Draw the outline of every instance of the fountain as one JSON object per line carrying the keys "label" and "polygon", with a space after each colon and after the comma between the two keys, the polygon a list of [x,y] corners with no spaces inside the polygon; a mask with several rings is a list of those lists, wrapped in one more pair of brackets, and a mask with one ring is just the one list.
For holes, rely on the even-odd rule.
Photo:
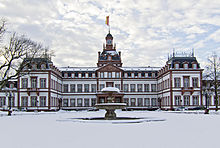
{"label": "fountain", "polygon": [[97,109],[104,109],[106,110],[105,119],[106,120],[113,120],[117,119],[115,111],[117,109],[124,109],[126,105],[125,103],[115,103],[115,99],[113,95],[113,94],[120,93],[119,89],[114,87],[106,87],[102,89],[101,92],[104,93],[108,94],[107,101],[107,103],[100,103],[95,105]]}
{"label": "fountain", "polygon": [[[103,96],[106,98],[105,103],[98,103],[94,106],[98,109],[104,109],[106,110],[105,117],[93,117],[75,118],[71,118],[64,120],[60,120],[63,121],[71,121],[83,123],[103,123],[122,124],[135,123],[150,122],[165,121],[165,119],[159,119],[152,117],[117,117],[115,111],[117,109],[123,109],[127,106],[126,105],[125,103],[118,103],[116,102],[121,102],[121,100],[119,101],[115,100],[116,96],[120,96],[122,99],[123,94],[120,94],[120,92],[118,88],[112,87],[106,87],[101,90],[102,93],[99,94],[98,98],[102,96]],[[107,99],[106,97],[107,95]]]}

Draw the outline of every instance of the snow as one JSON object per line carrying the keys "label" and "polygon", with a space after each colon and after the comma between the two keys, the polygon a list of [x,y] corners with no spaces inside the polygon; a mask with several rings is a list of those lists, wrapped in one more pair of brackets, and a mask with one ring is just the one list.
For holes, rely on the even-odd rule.
{"label": "snow", "polygon": [[148,66],[150,67],[124,67],[120,68],[123,69],[125,71],[158,71],[162,68],[160,67],[152,67]]}
{"label": "snow", "polygon": [[220,113],[205,115],[200,112],[185,112],[141,111],[116,111],[118,116],[125,117],[143,117],[151,119],[153,118],[160,119],[165,119],[165,121],[124,124],[89,123],[75,122],[71,120],[71,118],[94,117],[103,117],[106,111],[91,112],[83,111],[79,112],[73,111],[71,112],[61,111],[59,112],[42,112],[38,113],[22,112],[13,112],[13,116],[7,116],[7,112],[0,112],[0,147],[15,148],[61,148],[65,147],[88,148],[120,148],[118,147],[127,148],[147,148],[151,147],[156,148],[205,148],[210,147],[215,148],[219,148],[219,134],[220,130],[219,126],[220,120]]}
{"label": "snow", "polygon": [[114,87],[106,87],[102,89],[101,92],[115,92],[120,93],[120,90],[118,88]]}
{"label": "snow", "polygon": [[99,68],[95,67],[59,67],[57,68],[61,71],[95,71]]}

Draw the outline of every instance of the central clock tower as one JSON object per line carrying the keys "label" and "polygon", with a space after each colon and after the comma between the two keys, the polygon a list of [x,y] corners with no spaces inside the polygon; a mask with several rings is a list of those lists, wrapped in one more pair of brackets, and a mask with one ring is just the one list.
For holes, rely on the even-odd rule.
{"label": "central clock tower", "polygon": [[113,47],[113,37],[110,33],[110,31],[106,36],[105,38],[106,42],[103,46],[103,51],[98,53],[98,61],[97,66],[100,67],[104,66],[108,64],[111,64],[115,66],[120,67],[122,66],[121,59],[121,52],[118,53],[116,50],[116,43]]}

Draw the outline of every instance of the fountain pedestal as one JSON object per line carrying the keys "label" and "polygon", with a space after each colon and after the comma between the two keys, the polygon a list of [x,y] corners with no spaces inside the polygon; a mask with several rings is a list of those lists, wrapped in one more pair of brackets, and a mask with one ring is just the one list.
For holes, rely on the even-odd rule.
{"label": "fountain pedestal", "polygon": [[116,119],[116,114],[114,109],[106,109],[105,119],[108,120],[112,120]]}

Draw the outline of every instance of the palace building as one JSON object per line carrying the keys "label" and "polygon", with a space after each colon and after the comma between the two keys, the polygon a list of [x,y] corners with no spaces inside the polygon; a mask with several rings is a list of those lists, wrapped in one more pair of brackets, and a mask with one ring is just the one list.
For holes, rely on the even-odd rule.
{"label": "palace building", "polygon": [[14,109],[37,110],[52,110],[65,109],[70,110],[74,109],[78,110],[83,109],[93,109],[96,103],[102,103],[107,101],[107,96],[100,91],[105,87],[117,87],[121,92],[115,95],[115,102],[123,102],[127,103],[127,109],[145,109],[152,110],[160,108],[161,109],[173,110],[179,107],[186,107],[191,108],[203,106],[204,103],[202,95],[202,74],[203,70],[194,56],[193,53],[189,56],[179,56],[174,53],[168,59],[164,67],[123,67],[121,52],[117,50],[113,43],[113,37],[109,32],[106,37],[106,42],[103,47],[103,51],[98,52],[98,61],[96,67],[56,67],[49,58],[35,58],[32,62],[31,67],[27,67],[26,70],[31,71],[27,74],[22,76],[17,80],[10,82],[9,86],[10,94],[8,90],[0,92],[0,109],[3,110],[9,105]]}

